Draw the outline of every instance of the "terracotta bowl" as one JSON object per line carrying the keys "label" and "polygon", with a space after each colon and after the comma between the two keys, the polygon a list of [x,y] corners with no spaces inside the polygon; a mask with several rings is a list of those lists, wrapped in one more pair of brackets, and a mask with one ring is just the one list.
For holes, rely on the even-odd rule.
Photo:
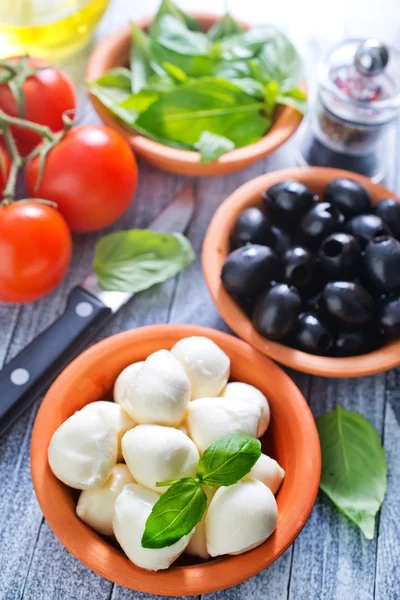
{"label": "terracotta bowl", "polygon": [[[91,101],[97,113],[104,123],[118,131],[129,143],[136,154],[142,157],[152,164],[166,171],[189,176],[204,176],[219,175],[239,170],[266,156],[274,151],[286,141],[296,130],[302,119],[302,114],[290,107],[278,107],[275,113],[272,127],[269,131],[260,141],[245,147],[236,149],[224,155],[212,163],[201,164],[199,152],[175,149],[153,141],[136,133],[109,112],[94,96],[89,93]],[[94,80],[105,74],[110,69],[128,64],[131,44],[131,34],[128,26],[118,30],[106,38],[96,46],[89,60],[86,75],[87,79]],[[197,20],[206,32],[220,17],[213,15],[201,13],[189,13]],[[149,17],[136,22],[139,27],[146,29],[151,25],[153,18]]]}
{"label": "terracotta bowl", "polygon": [[304,183],[317,193],[322,193],[328,182],[337,177],[348,177],[363,184],[368,190],[374,203],[381,199],[397,196],[381,185],[374,184],[367,178],[342,170],[316,167],[281,170],[258,177],[241,186],[225,200],[216,212],[210,224],[203,244],[202,257],[203,272],[210,293],[221,316],[236,334],[266,355],[287,366],[311,374],[332,377],[352,377],[363,376],[385,371],[400,365],[400,341],[389,342],[381,348],[368,354],[347,358],[336,358],[317,356],[268,340],[256,332],[250,320],[223,288],[220,278],[221,270],[225,259],[229,252],[229,234],[238,215],[248,207],[261,205],[261,193],[273,185],[286,179],[296,179]]}
{"label": "terracotta bowl", "polygon": [[[230,335],[202,327],[187,325],[157,325],[126,332],[111,337],[95,345],[73,361],[57,379],[48,392],[37,415],[32,437],[31,452],[31,470],[36,495],[48,524],[65,547],[79,560],[98,574],[120,585],[139,591],[159,595],[186,596],[212,592],[234,585],[256,574],[273,562],[294,540],[304,525],[312,509],[319,485],[321,462],[319,440],[315,424],[309,408],[299,389],[277,365],[245,343]],[[97,534],[77,518],[75,511],[77,493],[56,479],[48,466],[47,451],[52,435],[62,422],[89,402],[111,397],[114,381],[123,368],[135,361],[143,360],[151,353],[163,348],[170,349],[177,340],[191,335],[202,335],[211,338],[231,357],[231,377],[255,385],[265,393],[270,403],[272,419],[263,441],[264,450],[276,458],[286,471],[286,476],[277,496],[279,515],[277,530],[265,543],[248,553],[195,563],[183,557],[178,564],[165,571],[150,572],[133,565],[118,547]]]}

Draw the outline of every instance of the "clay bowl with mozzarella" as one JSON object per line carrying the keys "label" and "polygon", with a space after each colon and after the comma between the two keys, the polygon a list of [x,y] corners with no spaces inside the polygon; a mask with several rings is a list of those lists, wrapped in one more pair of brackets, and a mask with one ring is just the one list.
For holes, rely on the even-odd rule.
{"label": "clay bowl with mozzarella", "polygon": [[[311,412],[299,389],[278,366],[244,342],[219,331],[191,325],[156,325],[122,333],[100,342],[82,354],[69,365],[50,388],[38,413],[33,432],[31,450],[32,477],[37,498],[47,521],[55,534],[72,554],[93,571],[118,584],[138,591],[167,596],[187,596],[213,592],[235,585],[259,572],[279,557],[301,531],[315,502],[320,476],[321,459],[318,436]],[[192,533],[171,546],[157,550],[142,549],[140,541],[149,512],[164,490],[156,487],[155,482],[195,474],[198,460],[210,443],[231,432],[240,432],[261,438],[263,454],[247,477],[232,486],[207,491],[208,505],[206,516]],[[236,538],[232,533],[232,524],[240,519],[246,533]],[[265,507],[262,524],[255,515],[260,502]]]}

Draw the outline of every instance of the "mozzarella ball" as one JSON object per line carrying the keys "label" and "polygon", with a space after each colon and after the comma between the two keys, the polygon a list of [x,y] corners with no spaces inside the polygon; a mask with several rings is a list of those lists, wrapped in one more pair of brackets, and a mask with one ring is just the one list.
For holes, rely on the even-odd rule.
{"label": "mozzarella ball", "polygon": [[125,393],[129,387],[132,383],[138,372],[143,365],[145,361],[140,361],[131,364],[124,369],[117,378],[114,385],[113,397],[115,402],[122,405],[123,404],[122,400]]}
{"label": "mozzarella ball", "polygon": [[128,413],[137,423],[142,424],[146,423],[173,426],[177,426],[185,419],[191,393],[190,382],[183,368],[170,352],[166,350],[160,350],[150,355],[146,360],[126,392],[123,399],[123,406]]}
{"label": "mozzarella ball", "polygon": [[70,487],[83,490],[96,488],[102,486],[109,476],[113,467],[117,463],[118,437],[114,424],[104,410],[88,411],[80,410],[70,417],[56,430],[52,437],[48,451],[49,465],[56,477]]}
{"label": "mozzarella ball", "polygon": [[181,364],[190,380],[192,390],[191,399],[219,396],[228,381],[230,372],[230,359],[213,341],[205,337],[197,336],[193,336],[178,341],[173,347],[171,352]]}
{"label": "mozzarella ball", "polygon": [[136,481],[144,486],[160,493],[166,488],[156,487],[156,482],[181,479],[181,477],[192,476],[196,474],[199,458],[198,450],[192,440],[180,430],[168,427],[156,425],[139,425],[125,434],[122,441],[122,452],[127,465]]}
{"label": "mozzarella ball", "polygon": [[227,554],[239,554],[258,546],[269,537],[276,528],[278,515],[275,498],[270,489],[262,483],[254,479],[240,481],[232,486],[219,488],[212,499],[207,512],[205,527],[206,531],[207,549],[211,557]]}
{"label": "mozzarella ball", "polygon": [[265,485],[275,494],[278,490],[285,475],[285,471],[280,466],[277,461],[264,454],[262,454],[246,477],[249,477],[260,481]]}
{"label": "mozzarella ball", "polygon": [[221,395],[223,397],[236,398],[245,402],[251,403],[261,408],[261,414],[258,428],[257,437],[261,437],[265,433],[270,421],[270,408],[267,399],[262,392],[253,386],[242,382],[232,382],[227,384]]}
{"label": "mozzarella ball", "polygon": [[[210,557],[207,548],[206,542],[205,523],[207,512],[206,510],[200,522],[196,526],[193,534],[184,552],[193,556],[197,556],[204,559],[209,559]],[[208,506],[217,488],[211,489],[207,485],[202,485],[202,487],[207,496]]]}
{"label": "mozzarella ball", "polygon": [[259,406],[231,398],[204,398],[196,400],[190,403],[187,421],[190,436],[202,454],[210,444],[220,438],[233,433],[241,433],[256,437],[261,412]]}
{"label": "mozzarella ball", "polygon": [[192,533],[183,537],[174,544],[160,549],[142,548],[141,541],[147,519],[151,512],[152,508],[160,496],[153,491],[136,484],[130,484],[125,486],[115,502],[115,510],[113,522],[114,535],[129,559],[138,566],[148,570],[155,571],[168,568],[184,550]]}
{"label": "mozzarella ball", "polygon": [[106,401],[96,401],[89,404],[82,408],[81,412],[91,416],[91,415],[100,411],[104,414],[105,418],[109,419],[117,433],[118,443],[118,449],[117,460],[118,462],[122,461],[121,441],[124,434],[135,426],[135,424],[124,409],[118,404]]}
{"label": "mozzarella ball", "polygon": [[115,501],[125,485],[131,483],[135,482],[127,466],[123,464],[117,464],[113,468],[109,477],[105,483],[97,489],[81,491],[76,509],[76,513],[80,519],[96,531],[104,535],[109,536],[113,535],[113,523]]}

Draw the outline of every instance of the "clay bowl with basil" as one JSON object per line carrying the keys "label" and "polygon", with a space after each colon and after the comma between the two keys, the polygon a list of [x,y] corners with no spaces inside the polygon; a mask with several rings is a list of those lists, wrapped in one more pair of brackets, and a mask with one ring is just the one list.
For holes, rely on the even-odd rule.
{"label": "clay bowl with basil", "polygon": [[369,353],[348,357],[333,357],[311,354],[265,338],[256,331],[250,319],[223,287],[221,280],[222,265],[230,251],[230,234],[236,220],[241,212],[250,207],[262,205],[261,194],[273,185],[289,179],[293,179],[303,183],[315,193],[321,195],[328,183],[334,179],[342,177],[349,178],[362,184],[368,191],[373,204],[384,198],[396,198],[395,194],[383,186],[373,183],[367,178],[347,171],[318,167],[307,167],[282,170],[260,176],[241,186],[224,201],[214,215],[204,240],[202,252],[202,264],[204,276],[211,296],[221,316],[236,334],[255,348],[282,364],[297,370],[310,374],[331,377],[353,377],[364,376],[388,370],[400,365],[400,341],[392,341]]}
{"label": "clay bowl with basil", "polygon": [[[89,91],[89,96],[95,110],[104,123],[117,131],[127,140],[134,152],[155,166],[166,171],[179,174],[193,176],[206,176],[221,175],[242,169],[273,152],[292,136],[302,121],[302,115],[292,107],[278,106],[275,111],[272,125],[268,132],[256,143],[236,149],[225,154],[215,161],[205,164],[200,162],[200,153],[193,151],[177,149],[159,143],[140,135],[113,115]],[[131,46],[131,34],[129,26],[120,29],[108,36],[96,46],[91,55],[88,63],[86,75],[87,79],[91,81],[99,78],[111,69],[128,65]],[[197,20],[202,29],[206,31],[221,18],[217,16],[205,13],[187,13]],[[135,24],[142,29],[147,30],[153,21],[152,16],[139,21]],[[250,27],[246,24],[241,23],[246,28]]]}
{"label": "clay bowl with basil", "polygon": [[[241,340],[216,330],[192,325],[155,325],[121,333],[98,343],[75,359],[56,380],[48,392],[39,410],[33,430],[31,449],[31,470],[35,492],[44,515],[50,527],[65,547],[80,561],[98,574],[115,583],[137,591],[166,596],[187,596],[213,592],[238,584],[261,571],[278,558],[293,541],[306,523],[316,498],[320,477],[321,461],[319,440],[314,420],[307,403],[296,385],[275,363]],[[193,335],[209,337],[227,353],[231,361],[231,379],[236,379],[256,386],[267,396],[271,410],[271,422],[262,440],[263,450],[278,460],[287,473],[277,495],[278,523],[276,530],[263,544],[248,552],[235,556],[223,556],[209,561],[197,562],[194,558],[183,555],[167,570],[155,572],[146,571],[130,562],[119,546],[98,534],[82,522],[75,514],[77,494],[54,476],[48,464],[47,452],[53,434],[60,425],[76,411],[92,401],[112,398],[113,385],[119,373],[130,363],[144,359],[150,354],[160,349],[170,349],[179,339]]]}

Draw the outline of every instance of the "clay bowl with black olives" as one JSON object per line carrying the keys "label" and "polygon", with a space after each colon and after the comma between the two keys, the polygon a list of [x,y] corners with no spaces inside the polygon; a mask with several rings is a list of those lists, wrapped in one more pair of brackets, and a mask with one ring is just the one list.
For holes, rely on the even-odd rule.
{"label": "clay bowl with black olives", "polygon": [[310,167],[283,170],[263,175],[243,185],[227,198],[216,212],[207,231],[202,250],[202,266],[208,288],[219,313],[235,333],[260,351],[286,366],[311,374],[333,377],[353,377],[374,374],[400,365],[400,198],[382,185],[375,184],[363,176],[337,169]]}

